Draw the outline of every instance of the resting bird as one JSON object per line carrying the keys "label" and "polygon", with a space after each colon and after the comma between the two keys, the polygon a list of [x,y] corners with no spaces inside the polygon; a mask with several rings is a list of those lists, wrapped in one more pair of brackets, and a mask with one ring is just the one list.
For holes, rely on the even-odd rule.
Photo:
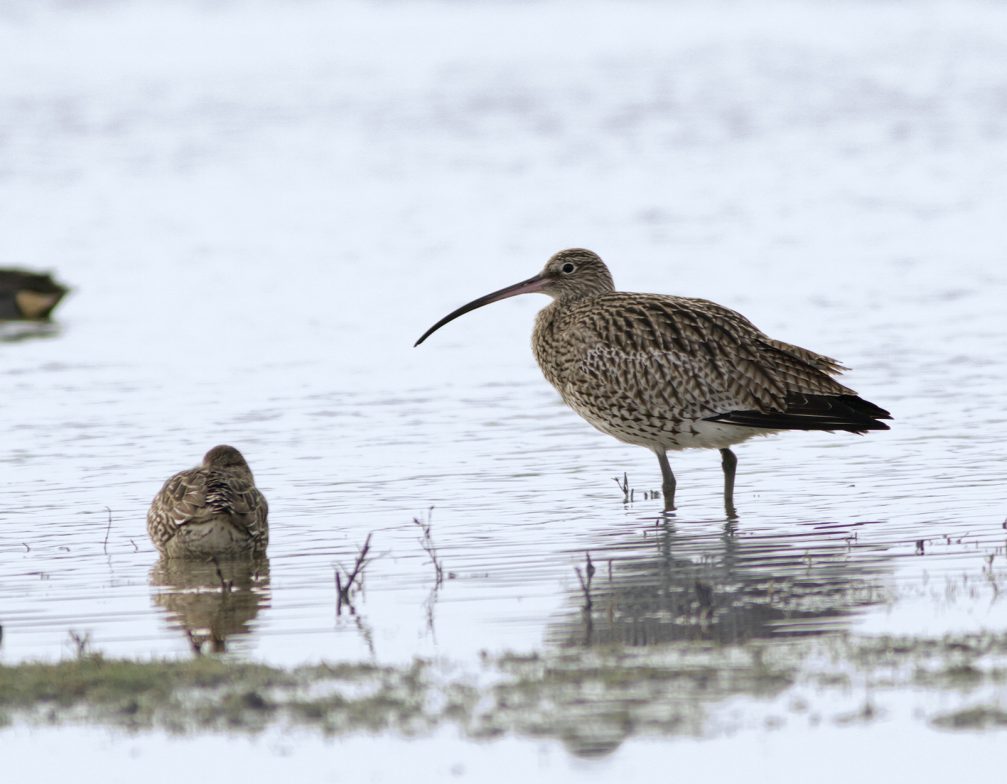
{"label": "resting bird", "polygon": [[157,549],[167,558],[257,557],[264,554],[268,543],[267,502],[255,485],[251,470],[240,452],[232,446],[220,445],[207,452],[200,467],[180,472],[169,478],[153,500],[147,515],[147,530]]}
{"label": "resting bird", "polygon": [[415,345],[455,318],[492,302],[525,293],[541,292],[554,298],[537,316],[532,341],[535,357],[546,379],[557,389],[565,403],[596,428],[624,442],[643,446],[655,452],[661,468],[665,508],[673,511],[676,482],[666,452],[690,448],[717,448],[722,456],[725,508],[734,515],[733,494],[737,459],[730,447],[754,436],[785,430],[847,431],[854,433],[889,429],[881,420],[891,418],[890,414],[832,378],[846,369],[832,358],[770,338],[739,313],[704,299],[616,291],[608,268],[597,254],[585,249],[567,249],[554,255],[538,275],[470,302],[436,322]]}
{"label": "resting bird", "polygon": [[48,319],[52,311],[69,290],[53,279],[49,274],[32,272],[20,269],[10,269],[2,268],[0,272],[0,319],[14,319],[43,320]]}

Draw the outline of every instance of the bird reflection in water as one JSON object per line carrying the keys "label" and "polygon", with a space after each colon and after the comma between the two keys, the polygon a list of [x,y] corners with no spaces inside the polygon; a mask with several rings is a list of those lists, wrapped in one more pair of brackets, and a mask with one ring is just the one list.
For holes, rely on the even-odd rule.
{"label": "bird reflection in water", "polygon": [[578,611],[568,611],[550,632],[552,643],[564,647],[597,644],[648,646],[677,642],[702,641],[730,645],[783,636],[819,634],[846,628],[852,613],[885,599],[883,577],[890,569],[882,548],[858,545],[856,530],[867,523],[840,524],[836,523],[806,524],[789,533],[760,533],[757,529],[738,534],[736,517],[721,523],[719,529],[703,524],[690,531],[667,516],[659,526],[639,530],[613,548],[611,540],[591,554],[596,572],[591,582],[589,599],[582,578],[573,599]]}
{"label": "bird reflection in water", "polygon": [[613,523],[610,536],[602,532],[587,561],[583,547],[574,554],[577,572],[568,607],[546,630],[547,651],[537,669],[516,669],[527,697],[521,708],[533,725],[536,715],[545,716],[571,753],[587,758],[609,755],[633,734],[649,732],[701,735],[709,725],[706,717],[732,697],[778,695],[792,684],[800,661],[815,650],[814,637],[846,630],[857,610],[887,599],[891,567],[883,544],[865,546],[856,540],[860,524],[807,523],[770,530],[748,520],[742,529],[732,520],[679,522],[666,515],[658,524],[640,519],[634,533],[627,532],[625,517]]}
{"label": "bird reflection in water", "polygon": [[153,604],[165,612],[170,625],[181,630],[188,638],[196,654],[202,653],[207,645],[212,653],[226,652],[229,638],[248,635],[260,611],[270,604],[269,560],[265,557],[253,560],[188,561],[161,558],[150,571]]}

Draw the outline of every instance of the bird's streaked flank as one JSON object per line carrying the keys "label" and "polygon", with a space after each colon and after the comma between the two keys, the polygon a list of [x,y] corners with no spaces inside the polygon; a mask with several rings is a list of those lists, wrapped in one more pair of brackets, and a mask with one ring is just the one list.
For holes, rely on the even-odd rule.
{"label": "bird's streaked flank", "polygon": [[200,466],[176,474],[169,478],[153,500],[147,514],[147,528],[151,539],[161,554],[169,558],[256,557],[264,555],[268,542],[268,503],[255,485],[251,470],[240,452],[232,446],[220,445],[207,452]]}
{"label": "bird's streaked flank", "polygon": [[557,389],[565,402],[596,428],[627,443],[644,446],[656,453],[661,467],[666,510],[674,509],[675,480],[666,451],[690,448],[717,448],[722,454],[725,506],[734,515],[733,493],[737,459],[729,447],[752,437],[785,430],[845,431],[855,433],[890,429],[881,421],[891,414],[832,378],[846,369],[832,358],[768,337],[737,312],[703,299],[616,291],[608,268],[597,254],[585,249],[567,249],[554,255],[538,275],[470,302],[441,319],[418,339],[417,347],[436,330],[469,311],[511,296],[539,291],[554,298],[537,316],[532,341],[535,358],[548,381]]}

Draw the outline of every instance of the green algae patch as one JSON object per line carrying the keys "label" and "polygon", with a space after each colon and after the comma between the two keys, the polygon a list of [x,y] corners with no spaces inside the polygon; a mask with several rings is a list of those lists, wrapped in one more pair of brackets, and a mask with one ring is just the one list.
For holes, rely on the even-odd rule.
{"label": "green algae patch", "polygon": [[69,661],[0,666],[0,715],[24,721],[54,724],[72,722],[109,724],[129,729],[161,728],[173,732],[222,731],[257,731],[272,725],[315,728],[326,734],[388,731],[417,736],[450,722],[472,737],[487,738],[507,733],[560,738],[581,753],[598,753],[619,743],[630,734],[702,733],[704,706],[732,694],[774,695],[793,681],[786,667],[767,668],[762,657],[747,651],[686,646],[657,654],[649,650],[567,651],[548,656],[486,658],[475,671],[461,672],[451,666],[419,660],[398,668],[366,664],[318,664],[288,670],[212,657],[197,657],[188,661],[128,661],[88,654]]}
{"label": "green algae patch", "polygon": [[667,646],[661,650],[613,647],[586,651],[569,650],[547,657],[501,657],[495,664],[506,677],[493,686],[488,697],[489,704],[470,726],[478,735],[493,736],[507,732],[542,737],[558,737],[575,753],[589,757],[609,752],[630,736],[705,735],[710,725],[710,713],[726,698],[772,699],[793,684],[796,675],[795,662],[785,648],[768,657],[761,646],[727,648],[710,643]]}
{"label": "green algae patch", "polygon": [[423,662],[405,670],[362,665],[319,665],[288,670],[201,656],[188,661],[139,661],[107,659],[99,655],[89,655],[57,663],[30,663],[0,666],[0,715],[48,723],[76,721],[113,724],[136,729],[159,727],[178,732],[219,729],[257,730],[277,721],[314,724],[332,732],[351,727],[375,729],[404,725],[421,712],[427,687],[422,676],[426,666]]}
{"label": "green algae patch", "polygon": [[260,665],[228,662],[211,658],[196,658],[190,661],[149,661],[111,660],[98,655],[88,655],[54,664],[33,662],[0,666],[0,706],[17,708],[32,704],[47,704],[64,707],[81,702],[103,705],[118,705],[135,700],[164,700],[181,689],[215,689],[242,682],[253,682],[267,686],[291,682],[291,676],[284,671]]}
{"label": "green algae patch", "polygon": [[1003,729],[1007,727],[1007,711],[995,706],[977,706],[938,716],[931,722],[935,726],[943,729],[962,730],[981,730],[997,728]]}
{"label": "green algae patch", "polygon": [[[102,724],[136,731],[155,728],[180,733],[215,731],[254,733],[268,727],[313,729],[327,735],[388,732],[417,736],[449,724],[473,739],[513,735],[559,739],[576,755],[605,755],[631,736],[708,736],[752,726],[778,727],[793,721],[829,721],[839,725],[874,721],[894,708],[893,695],[923,695],[919,715],[935,727],[962,730],[989,730],[1007,728],[1007,717],[996,697],[1007,678],[1007,635],[976,635],[932,639],[836,636],[815,639],[793,638],[725,647],[705,640],[651,647],[607,646],[562,649],[533,655],[486,656],[469,668],[419,659],[403,666],[382,666],[371,663],[324,663],[287,669],[205,655],[188,660],[122,661],[89,654],[61,662],[0,665],[0,727],[13,722]],[[926,703],[927,694],[941,699]]]}
{"label": "green algae patch", "polygon": [[158,725],[177,730],[198,726],[245,725],[254,701],[242,696],[294,684],[292,674],[262,665],[228,662],[210,658],[197,658],[190,661],[139,661],[107,659],[99,655],[87,655],[54,664],[30,662],[14,666],[0,666],[0,711],[52,723],[80,719],[140,728]]}

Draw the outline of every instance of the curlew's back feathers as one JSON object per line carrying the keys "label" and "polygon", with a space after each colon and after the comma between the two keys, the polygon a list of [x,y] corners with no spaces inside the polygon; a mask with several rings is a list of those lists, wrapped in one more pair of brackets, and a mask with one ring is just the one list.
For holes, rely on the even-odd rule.
{"label": "curlew's back feathers", "polygon": [[716,445],[740,441],[749,436],[741,428],[864,431],[887,428],[879,419],[890,418],[888,412],[858,397],[855,392],[832,378],[844,369],[835,359],[770,338],[739,313],[707,300],[650,294],[609,292],[570,300],[556,300],[539,313],[533,339],[534,352],[544,374],[570,406],[601,430],[628,442],[671,449],[707,445],[703,421],[738,426],[734,440],[721,431]]}

